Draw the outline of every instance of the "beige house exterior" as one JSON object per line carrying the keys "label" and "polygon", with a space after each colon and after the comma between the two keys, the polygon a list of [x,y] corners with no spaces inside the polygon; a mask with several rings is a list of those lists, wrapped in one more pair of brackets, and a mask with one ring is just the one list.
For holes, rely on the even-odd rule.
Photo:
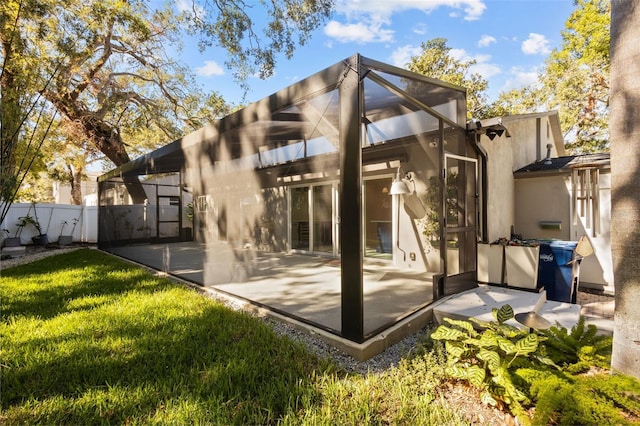
{"label": "beige house exterior", "polygon": [[505,237],[510,238],[512,231],[524,239],[554,239],[577,242],[583,235],[588,238],[594,250],[594,254],[582,260],[580,271],[580,285],[613,294],[613,272],[609,229],[611,212],[610,191],[610,167],[608,154],[597,154],[567,157],[557,111],[543,113],[525,114],[490,119],[481,121],[481,129],[504,128],[501,135],[484,132],[478,135],[479,143],[487,153],[486,170],[486,235],[489,242]]}

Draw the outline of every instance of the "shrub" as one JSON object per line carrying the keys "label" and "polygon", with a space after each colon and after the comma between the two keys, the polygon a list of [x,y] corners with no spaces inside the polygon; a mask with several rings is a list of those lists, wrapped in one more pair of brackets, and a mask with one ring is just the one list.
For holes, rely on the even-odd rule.
{"label": "shrub", "polygon": [[[511,306],[505,305],[493,311],[495,321],[484,322],[473,319],[469,321],[445,319],[446,324],[440,325],[431,335],[431,339],[444,341],[447,360],[446,375],[453,379],[465,381],[480,389],[482,402],[494,405],[504,404],[523,424],[627,424],[633,420],[640,420],[640,381],[628,376],[609,374],[611,347],[611,337],[597,335],[597,329],[594,325],[585,326],[583,317],[570,331],[563,327],[554,327],[541,332],[529,332],[505,323],[514,316]],[[532,420],[528,415],[527,408],[535,405],[535,413]],[[600,372],[594,373],[592,367],[598,367]]]}
{"label": "shrub", "polygon": [[[537,334],[524,331],[504,323],[514,317],[511,305],[505,305],[493,311],[495,322],[488,323],[472,320],[484,330],[477,332],[471,322],[444,318],[448,325],[440,325],[431,336],[432,339],[445,341],[445,346],[447,353],[447,367],[445,371],[448,376],[455,379],[464,380],[481,389],[481,398],[484,403],[498,405],[501,401],[508,406],[514,415],[520,418],[528,418],[522,404],[530,403],[526,393],[516,387],[512,378],[513,371],[518,367],[530,366],[534,359],[542,360],[540,355],[536,354],[541,339]],[[544,363],[551,363],[545,359]]]}

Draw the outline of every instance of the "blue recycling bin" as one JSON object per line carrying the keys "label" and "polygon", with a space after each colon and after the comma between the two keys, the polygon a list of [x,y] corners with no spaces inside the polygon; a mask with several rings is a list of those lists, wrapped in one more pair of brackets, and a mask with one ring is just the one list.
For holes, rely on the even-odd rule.
{"label": "blue recycling bin", "polygon": [[574,253],[578,242],[554,240],[552,241],[539,241],[540,247],[538,277],[537,287],[545,287],[548,300],[571,303],[576,303],[577,289],[580,258]]}

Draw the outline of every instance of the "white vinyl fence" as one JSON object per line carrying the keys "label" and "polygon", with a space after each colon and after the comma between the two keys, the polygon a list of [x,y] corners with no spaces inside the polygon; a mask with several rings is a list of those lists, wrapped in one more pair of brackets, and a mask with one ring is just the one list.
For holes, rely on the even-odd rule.
{"label": "white vinyl fence", "polygon": [[29,224],[20,231],[17,225],[21,217],[30,216],[38,220],[43,234],[47,234],[49,242],[55,244],[61,236],[71,236],[72,242],[96,243],[98,234],[97,216],[98,206],[51,204],[14,203],[11,207],[5,219],[1,224],[2,234],[0,238],[3,242],[6,237],[15,237],[18,232],[22,244],[32,244],[31,237],[39,235],[35,227]]}

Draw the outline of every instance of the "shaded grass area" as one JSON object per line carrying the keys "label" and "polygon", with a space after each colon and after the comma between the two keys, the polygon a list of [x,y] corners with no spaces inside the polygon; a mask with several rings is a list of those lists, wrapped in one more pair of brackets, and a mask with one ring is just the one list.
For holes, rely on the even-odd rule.
{"label": "shaded grass area", "polygon": [[277,335],[263,322],[244,313],[234,311],[189,289],[98,251],[86,249],[52,257],[3,271],[0,280],[2,300],[2,412],[0,420],[3,424],[298,424],[357,424],[396,423],[419,424],[465,423],[458,414],[454,413],[437,397],[436,390],[442,379],[442,371],[434,353],[408,361],[382,375],[352,376],[342,374],[333,366],[309,353],[299,344]]}

